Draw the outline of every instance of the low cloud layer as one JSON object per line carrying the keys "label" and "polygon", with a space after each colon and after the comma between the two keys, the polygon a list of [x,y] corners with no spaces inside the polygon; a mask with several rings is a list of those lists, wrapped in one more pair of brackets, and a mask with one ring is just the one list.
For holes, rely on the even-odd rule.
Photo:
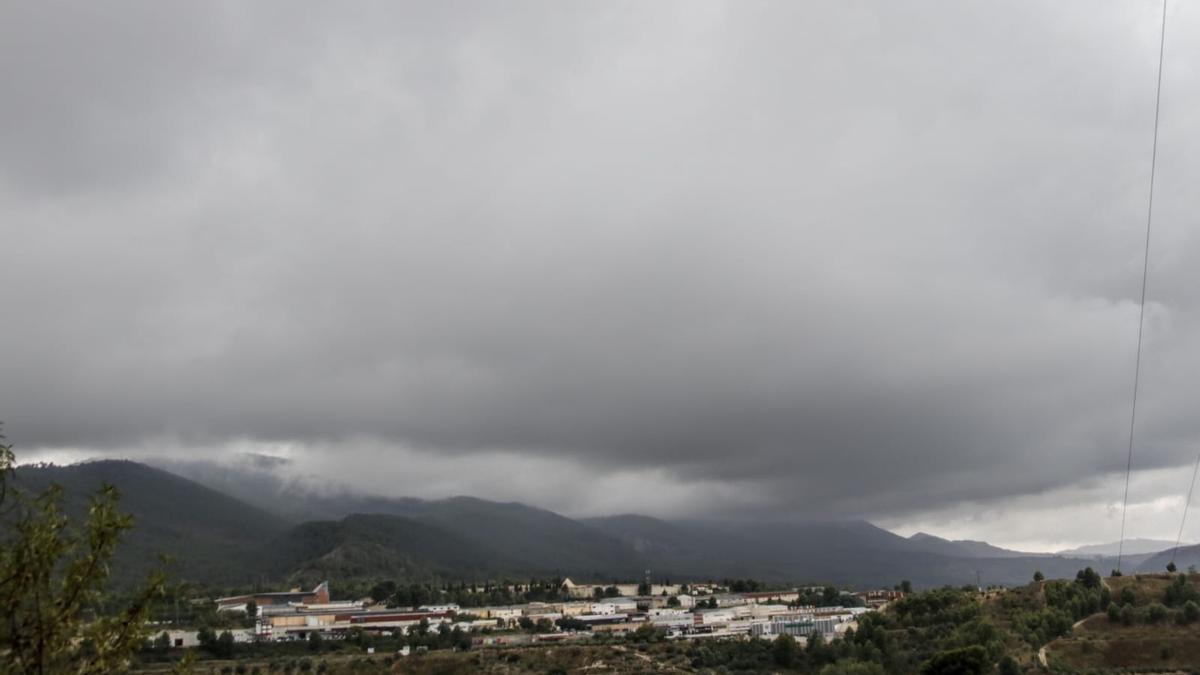
{"label": "low cloud layer", "polygon": [[[0,125],[0,340],[0,415],[9,436],[31,455],[145,454],[192,458],[277,447],[309,471],[381,492],[462,492],[524,500],[578,513],[628,510],[870,516],[896,523],[943,522],[957,508],[1059,495],[1123,474],[1136,332],[1159,19],[1153,4],[1076,2],[1047,4],[882,3],[552,4],[407,6],[365,3],[350,7],[257,4],[8,6],[0,23],[0,78],[7,123]],[[1190,122],[1200,88],[1200,12],[1181,5],[1170,9],[1136,468],[1187,477],[1200,435],[1191,405],[1200,393],[1200,244],[1190,226],[1200,132]],[[983,522],[972,537],[1055,542],[1054,534]],[[1096,527],[1115,530],[1097,505]],[[1162,499],[1147,486],[1133,501]]]}

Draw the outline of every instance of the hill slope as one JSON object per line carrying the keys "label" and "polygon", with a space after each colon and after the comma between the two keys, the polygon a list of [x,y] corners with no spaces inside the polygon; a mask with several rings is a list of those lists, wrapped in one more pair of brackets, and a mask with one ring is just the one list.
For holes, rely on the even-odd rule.
{"label": "hill slope", "polygon": [[313,521],[296,526],[278,537],[270,546],[273,576],[300,578],[312,583],[326,579],[346,579],[386,576],[395,580],[441,578],[486,578],[488,574],[511,564],[490,551],[441,528],[404,517],[378,514],[354,514],[338,521]]}
{"label": "hill slope", "polygon": [[1158,553],[1174,547],[1174,541],[1135,538],[1125,540],[1123,548],[1120,542],[1114,542],[1084,546],[1058,552],[1058,555],[1077,557],[1115,557],[1120,551],[1127,555],[1141,555]]}
{"label": "hill slope", "polygon": [[408,516],[438,525],[460,536],[490,549],[527,571],[541,573],[560,573],[598,580],[636,578],[644,568],[644,559],[635,549],[616,537],[595,528],[552,512],[518,503],[499,503],[467,497],[458,497],[450,499],[407,504]]}
{"label": "hill slope", "polygon": [[578,581],[625,579],[639,577],[644,569],[643,556],[623,542],[605,532],[547,510],[513,502],[503,503],[468,497],[428,500],[404,497],[392,498],[341,492],[319,491],[303,484],[282,480],[256,462],[248,466],[246,471],[232,472],[226,468],[202,462],[176,463],[172,467],[197,480],[260,504],[291,520],[338,520],[352,514],[367,513],[401,516],[436,526],[488,552],[490,557],[502,560],[505,571],[519,570],[523,573],[571,575]]}
{"label": "hill slope", "polygon": [[1168,564],[1173,560],[1180,572],[1193,567],[1200,568],[1200,545],[1181,546],[1176,550],[1171,546],[1161,552],[1145,557],[1136,564],[1136,569],[1143,572],[1160,573],[1166,570]]}
{"label": "hill slope", "polygon": [[281,518],[216,491],[167,472],[134,462],[109,460],[89,462],[70,466],[22,466],[15,471],[15,484],[36,493],[55,483],[63,487],[66,512],[75,519],[85,515],[89,497],[105,482],[114,486],[121,492],[120,510],[133,516],[134,528],[126,534],[113,565],[114,580],[120,585],[135,583],[157,564],[160,553],[173,557],[172,576],[177,579],[196,579],[218,583],[236,583],[254,578],[262,543],[284,532],[289,524]]}

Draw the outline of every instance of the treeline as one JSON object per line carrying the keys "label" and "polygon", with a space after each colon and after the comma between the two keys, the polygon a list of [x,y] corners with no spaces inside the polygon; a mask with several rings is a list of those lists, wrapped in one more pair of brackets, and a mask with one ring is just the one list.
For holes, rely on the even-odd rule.
{"label": "treeline", "polygon": [[819,591],[812,589],[801,589],[796,600],[793,604],[800,606],[833,607],[837,606],[846,607],[860,607],[865,605],[858,596],[840,590],[832,586],[825,586]]}
{"label": "treeline", "polygon": [[369,597],[376,602],[386,604],[390,607],[418,607],[423,605],[456,604],[463,608],[562,601],[570,598],[562,588],[562,579],[538,579],[534,578],[525,583],[514,583],[509,581],[477,583],[473,582],[431,584],[411,583],[402,585],[390,580],[377,583],[370,588]]}
{"label": "treeline", "polygon": [[[389,580],[373,584],[365,594],[375,601],[393,607],[413,607],[438,604],[456,604],[463,608],[521,604],[536,602],[561,602],[573,599],[562,587],[564,579],[557,577],[546,579],[534,577],[524,582],[514,582],[510,580],[479,582],[400,583]],[[834,587],[827,587],[821,592],[802,592],[804,604],[823,606],[862,606],[857,597],[843,593]],[[724,579],[719,586],[736,593],[769,591],[772,587],[760,581],[749,579]],[[592,598],[609,598],[623,595],[616,584],[605,586],[596,585]],[[649,595],[653,587],[643,581],[637,587],[637,595]],[[680,595],[692,592],[687,583],[679,586]],[[671,585],[668,578],[663,585]],[[780,589],[781,593],[791,591]]]}

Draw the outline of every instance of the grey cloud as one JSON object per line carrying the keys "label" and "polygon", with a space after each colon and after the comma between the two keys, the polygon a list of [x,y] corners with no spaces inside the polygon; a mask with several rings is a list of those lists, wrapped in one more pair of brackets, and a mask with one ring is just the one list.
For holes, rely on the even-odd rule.
{"label": "grey cloud", "polygon": [[[381,460],[353,438],[395,448],[396,458],[471,471],[470,457],[550,458],[595,472],[643,471],[679,485],[755,485],[754,508],[875,514],[1047,491],[1123,469],[1151,120],[1156,18],[1148,7],[1089,3],[1005,5],[857,3],[823,7],[770,3],[440,5],[126,7],[93,15],[52,5],[21,9],[0,42],[4,98],[16,121],[0,134],[0,235],[5,243],[0,292],[6,327],[0,359],[0,419],[24,447],[140,448],[168,437],[177,455],[240,440],[310,444],[345,456],[328,469],[359,477]],[[1139,468],[1185,465],[1198,439],[1193,414],[1199,244],[1186,226],[1197,136],[1187,124],[1200,13],[1173,8],[1164,101],[1161,202],[1154,240]]]}

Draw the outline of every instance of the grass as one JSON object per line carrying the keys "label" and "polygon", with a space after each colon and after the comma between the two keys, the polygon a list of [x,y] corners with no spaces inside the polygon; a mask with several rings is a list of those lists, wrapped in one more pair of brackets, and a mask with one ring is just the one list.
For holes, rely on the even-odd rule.
{"label": "grass", "polygon": [[1093,671],[1102,672],[1107,669],[1123,668],[1156,669],[1182,669],[1186,672],[1200,664],[1200,628],[1193,626],[1160,625],[1156,626],[1131,626],[1095,634],[1080,630],[1076,636],[1057,640],[1048,651],[1048,661],[1052,668],[1070,672]]}

